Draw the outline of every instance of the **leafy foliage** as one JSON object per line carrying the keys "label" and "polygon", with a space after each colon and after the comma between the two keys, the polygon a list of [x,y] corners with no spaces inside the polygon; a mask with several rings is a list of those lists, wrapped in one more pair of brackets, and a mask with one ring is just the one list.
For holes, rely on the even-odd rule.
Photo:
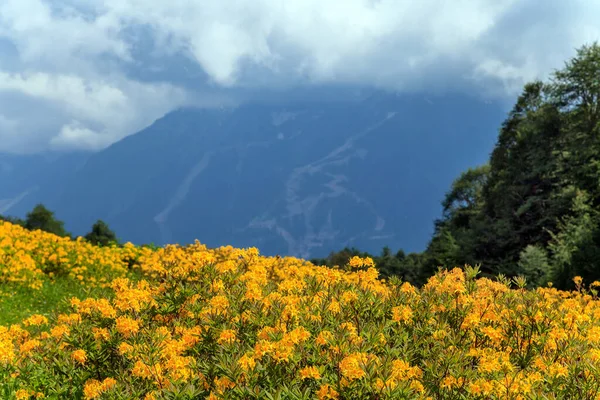
{"label": "leafy foliage", "polygon": [[70,236],[70,234],[64,229],[64,222],[56,219],[53,212],[49,210],[42,204],[37,204],[33,210],[28,213],[25,220],[24,227],[30,230],[37,230],[37,229],[63,237]]}
{"label": "leafy foliage", "polygon": [[98,220],[92,227],[91,231],[83,237],[87,240],[92,244],[105,246],[118,243],[116,235],[103,220]]}

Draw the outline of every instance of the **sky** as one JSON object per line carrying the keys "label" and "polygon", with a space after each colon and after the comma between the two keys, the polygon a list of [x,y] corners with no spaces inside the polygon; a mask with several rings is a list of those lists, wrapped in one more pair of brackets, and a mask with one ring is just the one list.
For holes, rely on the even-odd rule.
{"label": "sky", "polygon": [[288,90],[331,85],[429,93],[458,91],[488,98],[513,99],[527,80],[546,79],[554,69],[561,68],[580,46],[600,39],[600,0],[586,0],[232,0],[0,0],[0,152],[35,152],[51,150],[98,150],[145,127],[168,112],[182,106],[218,107],[237,103],[241,93],[258,93],[262,90]]}

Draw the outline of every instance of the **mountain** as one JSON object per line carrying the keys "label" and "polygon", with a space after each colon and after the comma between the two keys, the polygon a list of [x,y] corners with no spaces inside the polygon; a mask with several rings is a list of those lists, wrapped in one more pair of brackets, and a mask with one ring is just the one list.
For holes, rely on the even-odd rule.
{"label": "mountain", "polygon": [[84,165],[90,154],[85,152],[54,154],[50,153],[42,154],[29,154],[25,155],[4,153],[0,153],[0,214],[6,214],[23,216],[27,211],[31,210],[37,201],[48,198],[51,193],[58,188],[62,188],[69,176],[75,173],[77,169]]}
{"label": "mountain", "polygon": [[[459,95],[431,97],[376,92],[362,99],[293,101],[286,103],[257,103],[222,109],[181,109],[168,114],[150,126],[89,157],[81,168],[63,168],[62,179],[50,188],[28,195],[29,199],[44,201],[73,233],[84,234],[97,218],[105,220],[122,239],[138,243],[188,243],[196,239],[210,246],[230,244],[239,247],[256,246],[265,254],[289,254],[304,257],[322,256],[343,246],[355,246],[368,251],[378,251],[385,245],[410,251],[422,251],[433,230],[433,221],[441,212],[440,201],[453,180],[463,169],[487,161],[506,111],[499,105]],[[24,214],[23,201],[11,213]]]}

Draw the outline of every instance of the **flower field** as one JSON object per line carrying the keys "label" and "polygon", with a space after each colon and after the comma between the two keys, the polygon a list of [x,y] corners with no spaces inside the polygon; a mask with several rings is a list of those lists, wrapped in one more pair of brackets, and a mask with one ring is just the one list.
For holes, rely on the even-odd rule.
{"label": "flower field", "polygon": [[21,286],[40,293],[60,275],[80,286],[95,286],[100,290],[89,299],[64,292],[68,311],[30,314],[19,323],[0,326],[0,399],[491,399],[600,399],[600,306],[593,283],[586,291],[577,279],[578,291],[563,292],[550,288],[525,291],[523,281],[477,279],[475,267],[440,272],[420,289],[396,280],[381,281],[371,259],[354,258],[342,268],[324,268],[296,258],[262,257],[256,249],[208,248],[198,243],[185,247],[173,245],[154,250],[126,246],[101,248],[4,223],[0,227],[0,284],[4,287]]}
{"label": "flower field", "polygon": [[21,227],[7,222],[0,222],[0,283],[37,289],[54,277],[66,276],[87,286],[97,286],[106,285],[111,279],[126,275],[130,263],[136,261],[142,254],[146,254],[150,251],[127,244],[121,248],[117,247],[97,247],[80,239],[76,240],[56,236],[39,230],[32,232]]}

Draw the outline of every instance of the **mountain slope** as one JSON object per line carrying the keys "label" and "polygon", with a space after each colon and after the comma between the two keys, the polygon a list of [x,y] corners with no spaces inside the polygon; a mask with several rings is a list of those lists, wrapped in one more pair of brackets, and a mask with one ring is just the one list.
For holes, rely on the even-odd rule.
{"label": "mountain slope", "polygon": [[431,233],[434,220],[440,213],[439,202],[455,176],[466,167],[486,161],[504,114],[500,107],[464,97],[450,96],[426,100],[421,97],[376,93],[360,101],[295,102],[283,105],[257,104],[219,110],[182,109],[168,114],[143,131],[129,137],[90,157],[85,165],[75,173],[62,190],[46,197],[49,205],[74,233],[84,233],[97,218],[104,219],[123,239],[135,242],[188,243],[196,239],[211,246],[230,244],[239,247],[256,246],[268,254],[289,254],[305,257],[322,255],[346,245],[377,252],[383,245],[421,251]]}
{"label": "mountain slope", "polygon": [[0,214],[18,215],[23,216],[27,211],[31,210],[36,203],[41,200],[47,201],[57,191],[61,191],[67,183],[69,179],[85,162],[89,156],[89,153],[80,153],[50,154],[40,154],[20,155],[0,153]]}

